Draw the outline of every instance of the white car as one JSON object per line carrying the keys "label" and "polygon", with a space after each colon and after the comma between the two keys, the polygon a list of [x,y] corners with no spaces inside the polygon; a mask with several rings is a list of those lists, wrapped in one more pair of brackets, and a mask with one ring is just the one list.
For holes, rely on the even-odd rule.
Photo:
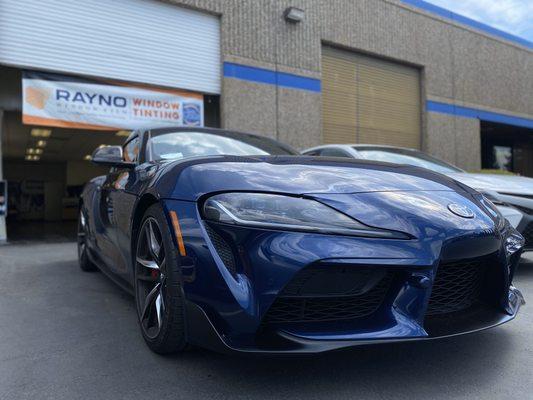
{"label": "white car", "polygon": [[314,147],[303,151],[302,154],[315,156],[344,157],[402,164],[407,164],[429,169],[436,172],[444,174],[483,193],[495,203],[503,215],[508,219],[512,226],[518,229],[526,239],[526,248],[533,251],[533,179],[519,176],[509,175],[469,173],[454,166],[417,150],[390,146],[353,144],[332,144]]}

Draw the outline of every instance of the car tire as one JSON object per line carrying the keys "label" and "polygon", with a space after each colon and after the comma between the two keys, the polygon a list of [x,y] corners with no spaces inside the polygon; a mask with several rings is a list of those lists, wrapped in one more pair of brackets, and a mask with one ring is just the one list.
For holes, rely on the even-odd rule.
{"label": "car tire", "polygon": [[78,260],[79,266],[82,271],[87,272],[93,272],[98,270],[95,264],[91,262],[88,253],[87,242],[88,230],[87,223],[87,219],[82,209],[80,209],[78,220],[77,233],[77,238]]}
{"label": "car tire", "polygon": [[183,351],[187,348],[181,278],[178,258],[169,227],[162,208],[158,203],[148,208],[143,217],[135,242],[135,256],[134,260],[135,270],[135,299],[138,318],[143,338],[151,350],[159,354],[169,354]]}

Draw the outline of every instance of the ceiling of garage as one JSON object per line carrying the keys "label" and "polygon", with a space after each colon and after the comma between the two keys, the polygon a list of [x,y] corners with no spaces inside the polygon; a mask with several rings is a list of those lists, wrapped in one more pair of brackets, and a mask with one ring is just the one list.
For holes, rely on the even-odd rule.
{"label": "ceiling of garage", "polygon": [[[59,128],[52,128],[44,127],[52,130],[51,136],[46,139],[46,145],[43,149],[43,153],[40,157],[41,161],[78,161],[83,160],[85,156],[92,153],[100,144],[119,145],[123,143],[126,137],[116,136],[116,132],[106,131],[94,131]],[[4,120],[5,122],[4,129],[2,133],[2,147],[3,157],[7,159],[16,159],[23,160],[26,154],[28,148],[36,148],[37,140],[42,139],[32,137],[30,133],[33,128],[43,128],[41,127],[23,125],[21,121],[21,114],[17,112],[6,112]]]}

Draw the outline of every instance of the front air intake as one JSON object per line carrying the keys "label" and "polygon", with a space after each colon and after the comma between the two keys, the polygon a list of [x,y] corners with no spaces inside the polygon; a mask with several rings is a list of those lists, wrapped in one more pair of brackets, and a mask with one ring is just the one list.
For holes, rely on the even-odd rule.
{"label": "front air intake", "polygon": [[468,309],[481,301],[481,297],[484,281],[487,274],[486,262],[482,259],[477,260],[452,262],[448,263],[442,263],[438,268],[436,277],[433,286],[426,315],[430,316],[447,314]]}
{"label": "front air intake", "polygon": [[352,320],[368,316],[376,312],[384,300],[393,280],[394,273],[388,272],[381,268],[339,267],[324,266],[319,268],[307,268],[299,272],[278,296],[263,319],[263,324],[305,322],[339,321]]}

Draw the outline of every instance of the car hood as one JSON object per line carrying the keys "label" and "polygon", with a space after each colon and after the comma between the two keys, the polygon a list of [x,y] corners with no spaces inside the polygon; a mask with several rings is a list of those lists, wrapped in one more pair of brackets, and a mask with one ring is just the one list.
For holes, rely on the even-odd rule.
{"label": "car hood", "polygon": [[407,191],[453,191],[467,193],[473,192],[470,188],[448,177],[417,167],[348,159],[296,156],[282,156],[240,157],[218,156],[192,159],[167,163],[159,171],[158,186],[161,197],[192,201],[196,201],[205,194],[226,191],[261,191],[301,195],[306,194],[348,194],[372,192]]}
{"label": "car hood", "polygon": [[[480,247],[477,241],[487,236],[494,236],[494,240],[490,241],[491,251],[499,245],[494,233],[494,220],[480,202],[475,191],[446,176],[418,167],[371,162],[311,157],[211,157],[170,163],[162,172],[160,185],[170,188],[169,198],[178,200],[197,201],[205,195],[228,191],[256,191],[303,195],[313,198],[347,214],[369,226],[403,232],[422,240],[429,237],[439,237],[441,242],[460,236],[471,235],[474,241],[468,244],[475,249]],[[448,207],[453,204],[465,207],[475,214],[471,219],[454,214]]]}
{"label": "car hood", "polygon": [[[471,235],[478,238],[468,243],[475,243],[474,248],[479,246],[484,237],[493,235],[496,221],[495,217],[490,215],[480,202],[456,192],[450,191],[437,192],[417,191],[415,192],[380,192],[349,194],[315,194],[314,198],[372,227],[403,232],[420,239],[432,237],[438,237],[445,241],[457,236]],[[473,213],[473,218],[466,218],[456,214],[448,208],[451,204],[464,206]],[[488,245],[498,247],[497,243],[493,242]]]}
{"label": "car hood", "polygon": [[487,174],[465,173],[449,173],[448,176],[458,181],[475,189],[482,190],[489,190],[507,194],[526,195],[533,195],[533,179],[525,177],[510,175]]}

